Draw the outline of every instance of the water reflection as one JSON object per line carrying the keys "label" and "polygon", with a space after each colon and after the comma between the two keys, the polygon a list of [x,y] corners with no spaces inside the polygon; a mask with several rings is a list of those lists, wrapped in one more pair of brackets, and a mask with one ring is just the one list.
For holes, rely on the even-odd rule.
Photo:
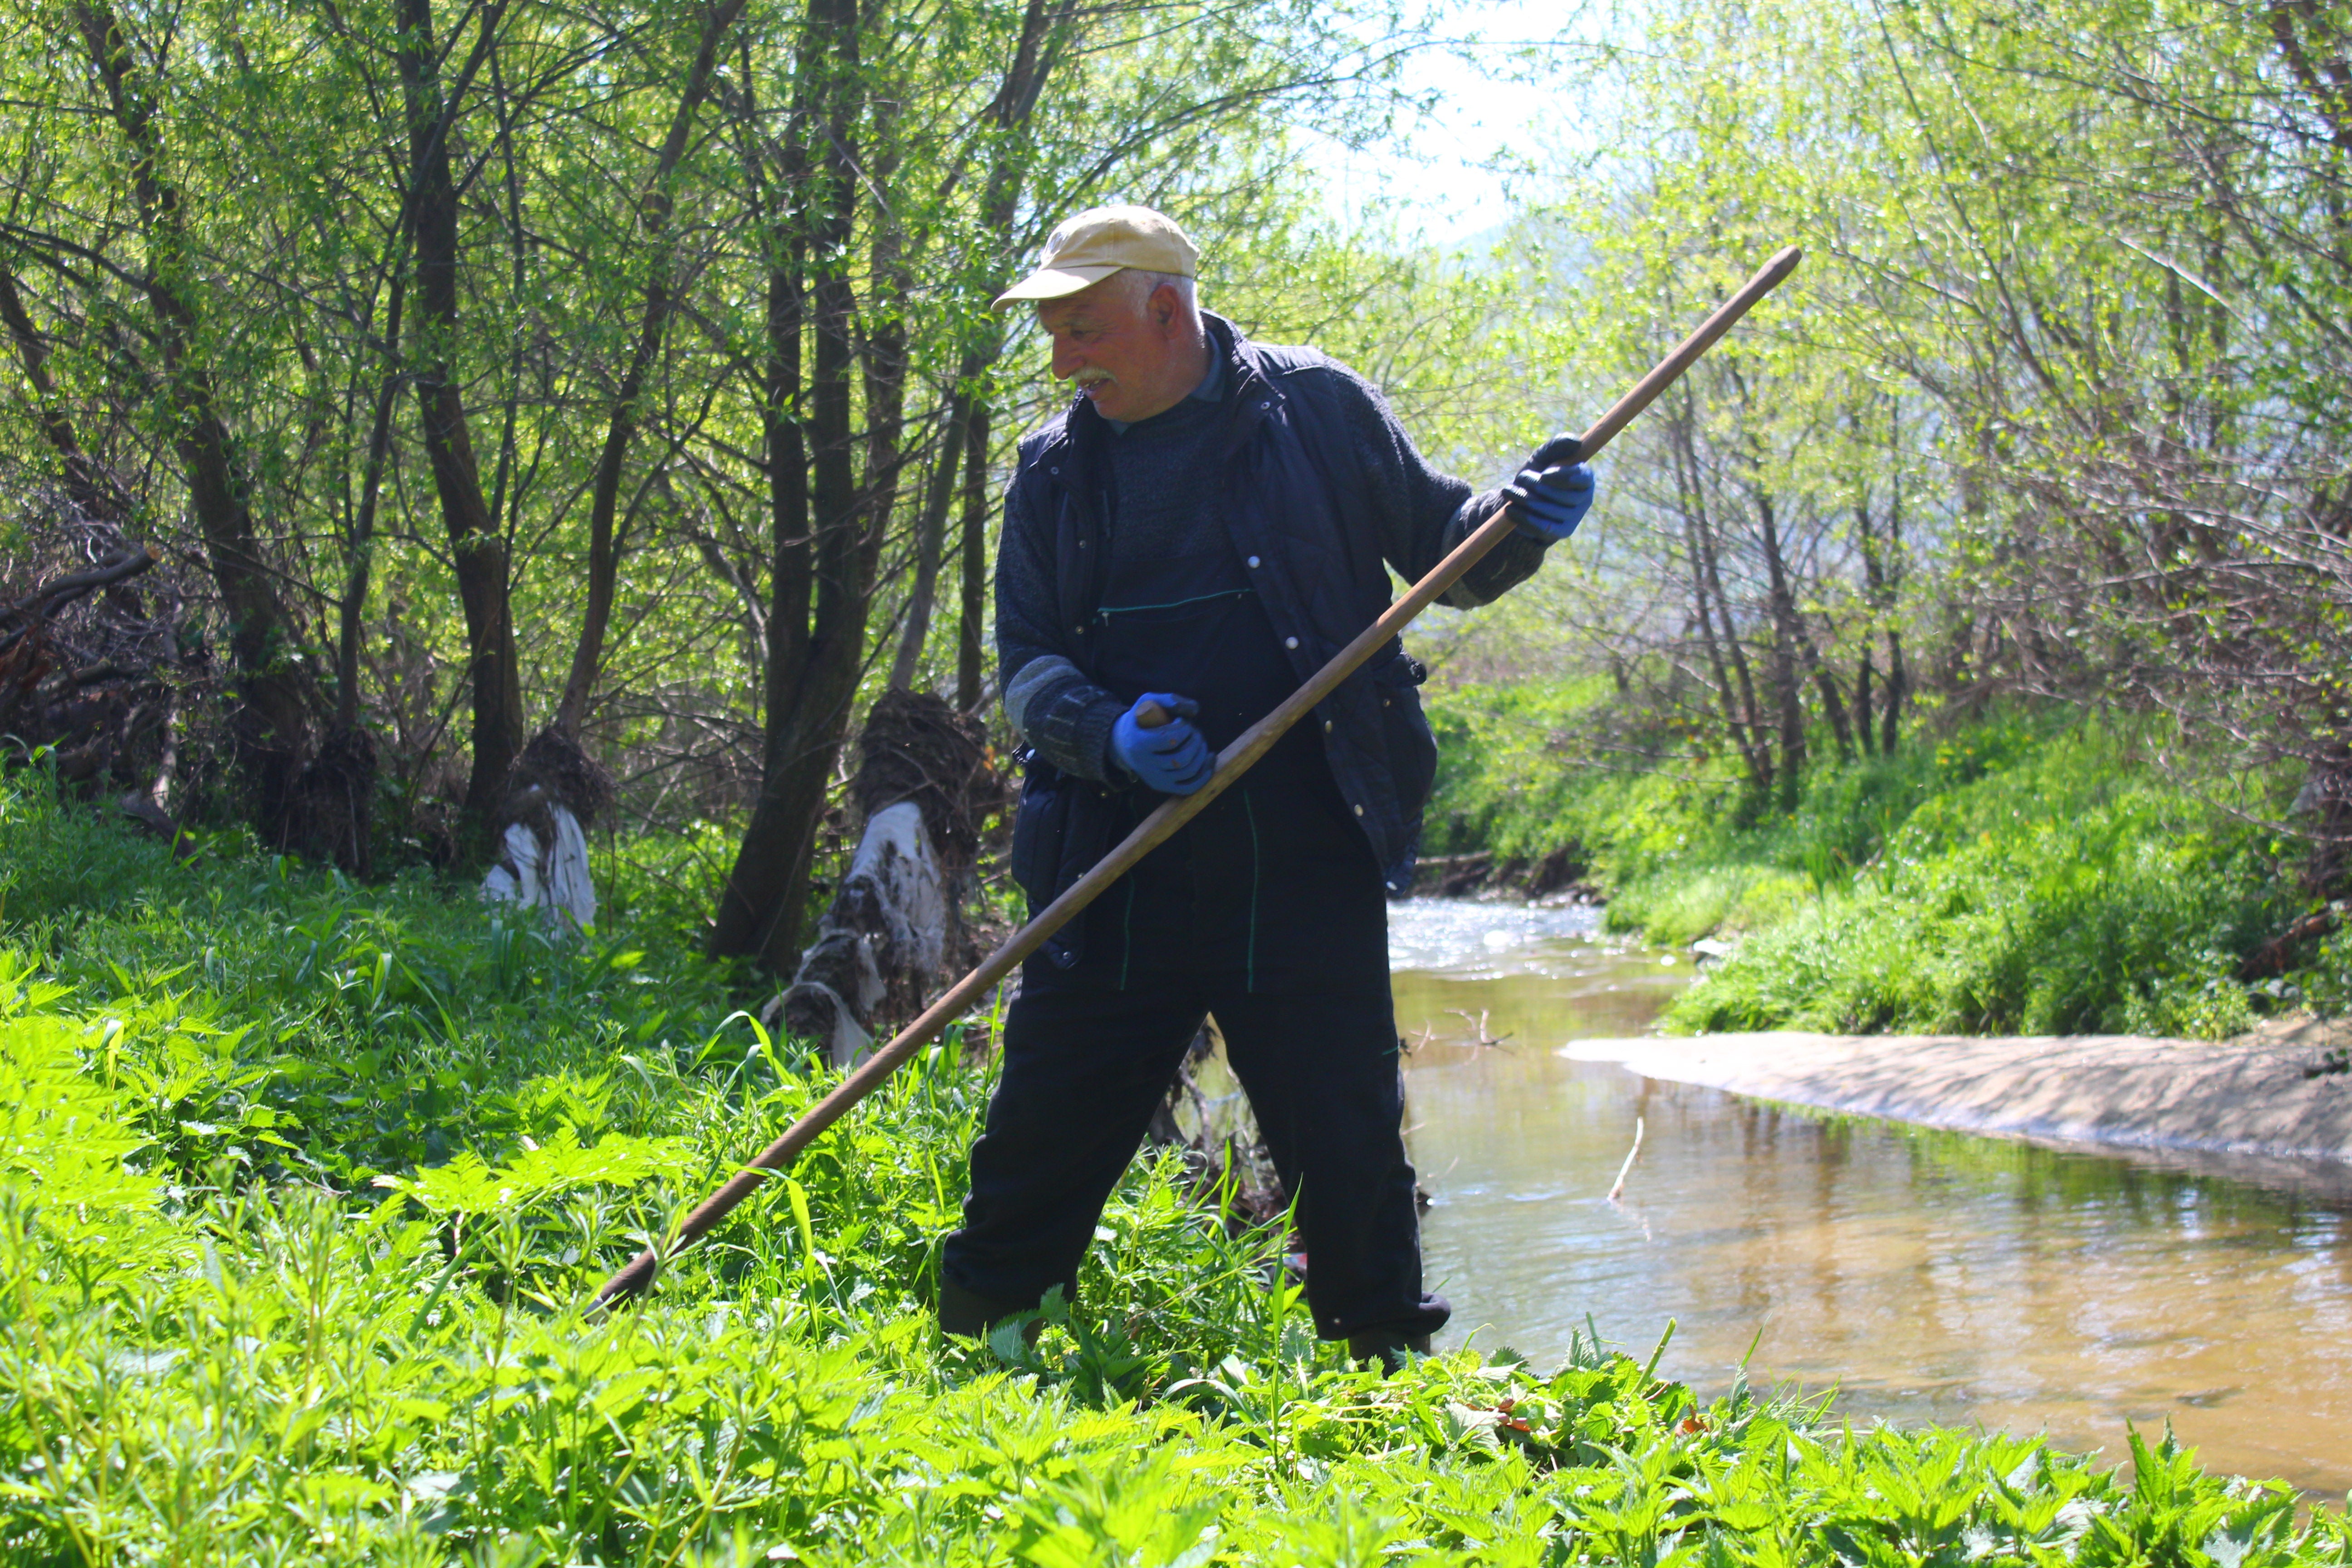
{"label": "water reflection", "polygon": [[[2352,1484],[2352,1382],[2340,1350],[2352,1328],[2352,1235],[2340,1200],[2127,1159],[1791,1110],[1555,1056],[1565,1039],[1641,1032],[1688,968],[1593,940],[1591,913],[1430,901],[1396,906],[1391,923],[1401,1029],[1418,1043],[1408,1059],[1410,1142],[1435,1204],[1424,1225],[1429,1273],[1456,1305],[1451,1336],[1555,1360],[1589,1313],[1606,1336],[1646,1354],[1671,1316],[1680,1324],[1664,1369],[1714,1389],[1755,1341],[1754,1376],[1838,1389],[1849,1415],[2050,1432],[2063,1446],[2123,1455],[2125,1420],[2157,1428],[2166,1419],[2219,1470],[2281,1477],[2337,1498]],[[1621,1205],[1603,1202],[1640,1116],[1648,1134]]]}

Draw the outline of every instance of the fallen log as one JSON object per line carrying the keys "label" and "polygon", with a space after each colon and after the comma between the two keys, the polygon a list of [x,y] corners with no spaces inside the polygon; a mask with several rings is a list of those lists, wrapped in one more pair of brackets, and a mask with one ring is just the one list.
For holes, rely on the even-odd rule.
{"label": "fallen log", "polygon": [[2332,933],[2338,925],[2338,912],[2333,905],[2307,912],[2258,946],[2242,961],[2235,977],[2243,984],[2280,975],[2289,968],[2295,948],[2302,942]]}

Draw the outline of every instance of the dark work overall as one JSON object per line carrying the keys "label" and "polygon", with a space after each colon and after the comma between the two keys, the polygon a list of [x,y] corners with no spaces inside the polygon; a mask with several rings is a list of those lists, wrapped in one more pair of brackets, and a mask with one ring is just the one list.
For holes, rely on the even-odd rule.
{"label": "dark work overall", "polygon": [[[1311,718],[1292,730],[1256,766],[1091,906],[1081,961],[1068,969],[1033,957],[1005,1025],[1003,1076],[973,1152],[963,1227],[947,1239],[943,1267],[959,1286],[1006,1309],[1029,1307],[1056,1283],[1075,1299],[1076,1272],[1105,1200],[1130,1161],[1205,1013],[1214,1015],[1279,1172],[1296,1198],[1308,1258],[1307,1295],[1319,1334],[1333,1339],[1376,1327],[1424,1335],[1445,1321],[1446,1304],[1422,1292],[1414,1181],[1401,1135],[1402,1089],[1387,963],[1385,889],[1371,850],[1345,811]],[[1211,550],[1170,560],[1115,563],[1100,610],[1097,681],[1125,702],[1154,691],[1193,697],[1209,746],[1219,751],[1291,691],[1294,679],[1243,563],[1221,538]],[[1116,839],[1164,797],[1140,788],[1129,791]]]}

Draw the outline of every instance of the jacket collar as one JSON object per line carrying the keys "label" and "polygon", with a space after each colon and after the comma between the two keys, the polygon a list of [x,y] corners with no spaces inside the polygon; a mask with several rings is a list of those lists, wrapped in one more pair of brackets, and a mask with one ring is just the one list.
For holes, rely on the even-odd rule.
{"label": "jacket collar", "polygon": [[1257,403],[1281,396],[1264,373],[1255,347],[1234,322],[1213,312],[1202,311],[1203,322],[1211,340],[1224,355],[1228,375],[1228,399],[1245,400],[1246,395],[1255,394]]}
{"label": "jacket collar", "polygon": [[1282,394],[1265,373],[1255,347],[1238,327],[1227,319],[1204,310],[1203,321],[1212,341],[1225,355],[1228,382],[1226,395],[1229,413],[1223,426],[1223,451],[1228,456],[1242,447],[1273,407],[1285,401]]}

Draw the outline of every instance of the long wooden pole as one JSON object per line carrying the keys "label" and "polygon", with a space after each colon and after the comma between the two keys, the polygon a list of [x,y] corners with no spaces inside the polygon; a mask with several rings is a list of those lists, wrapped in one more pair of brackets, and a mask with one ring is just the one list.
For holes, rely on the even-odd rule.
{"label": "long wooden pole", "polygon": [[[1505,507],[1460,543],[1423,579],[1289,697],[1219,753],[1211,779],[1197,793],[1163,801],[1128,837],[878,1051],[866,1060],[683,1220],[665,1248],[649,1247],[602,1286],[593,1301],[598,1307],[649,1289],[663,1260],[709,1232],[772,1173],[783,1169],[822,1132],[954,1021],[972,1010],[999,982],[1150,852],[1196,816],[1262,757],[1285,732],[1517,528],[1516,508]],[[1802,253],[1794,246],[1782,249],[1579,438],[1574,457],[1547,453],[1558,461],[1585,460],[1597,453],[1796,267]]]}

